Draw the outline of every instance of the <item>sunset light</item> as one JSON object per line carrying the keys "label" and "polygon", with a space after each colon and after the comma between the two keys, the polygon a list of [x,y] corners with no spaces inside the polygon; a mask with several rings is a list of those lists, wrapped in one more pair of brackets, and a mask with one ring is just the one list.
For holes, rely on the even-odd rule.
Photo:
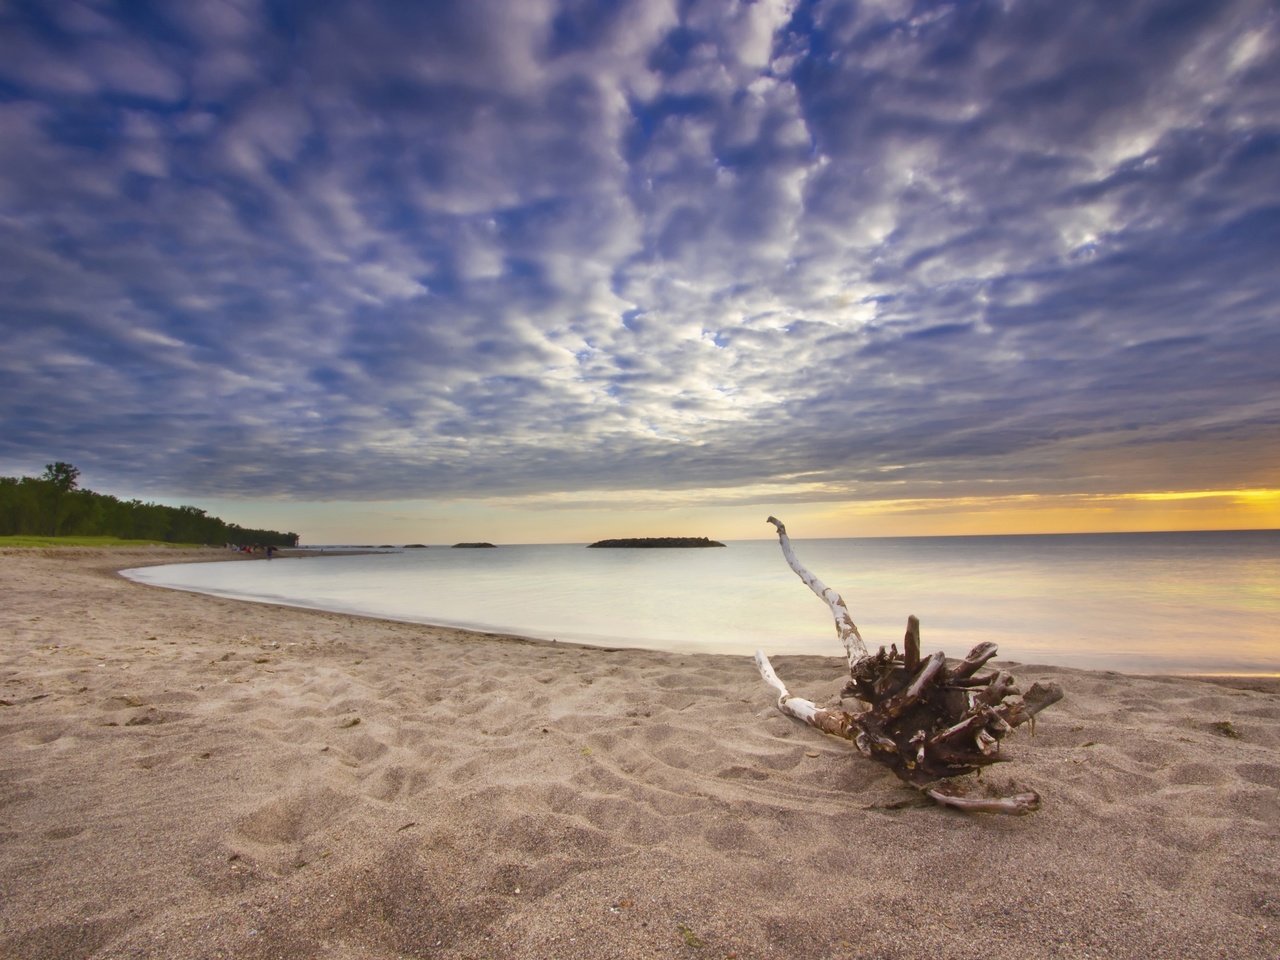
{"label": "sunset light", "polygon": [[1265,3],[1204,4],[1171,26],[1145,2],[1100,12],[1105,28],[1075,5],[948,4],[669,3],[507,4],[259,4],[220,3],[1,5],[0,234],[7,274],[0,317],[0,476],[35,476],[51,461],[74,462],[87,489],[176,506],[195,503],[240,524],[296,530],[309,542],[496,538],[536,543],[649,531],[761,538],[760,518],[791,505],[818,536],[1275,528],[1280,460],[1278,184],[1274,159],[1276,18]]}

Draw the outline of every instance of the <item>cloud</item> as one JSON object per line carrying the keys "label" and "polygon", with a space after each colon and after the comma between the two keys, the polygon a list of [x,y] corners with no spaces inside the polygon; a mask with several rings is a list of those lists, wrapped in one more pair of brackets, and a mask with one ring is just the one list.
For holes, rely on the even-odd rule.
{"label": "cloud", "polygon": [[29,472],[54,457],[140,493],[342,500],[525,495],[578,500],[640,489],[867,500],[1251,487],[1279,466],[1274,371],[1280,363],[1274,263],[1280,249],[1278,17],[1263,0],[1184,5],[1083,3],[531,3],[278,5],[227,3],[66,5],[55,18],[25,6],[0,10],[0,331],[8,345],[0,359],[0,472]]}

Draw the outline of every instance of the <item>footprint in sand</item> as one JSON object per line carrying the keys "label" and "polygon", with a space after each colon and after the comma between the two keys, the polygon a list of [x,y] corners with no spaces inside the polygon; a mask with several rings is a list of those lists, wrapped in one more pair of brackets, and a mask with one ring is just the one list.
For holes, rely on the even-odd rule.
{"label": "footprint in sand", "polygon": [[239,836],[256,843],[270,845],[298,843],[318,831],[334,826],[354,802],[353,798],[338,793],[330,788],[323,787],[276,798],[240,820],[236,831]]}

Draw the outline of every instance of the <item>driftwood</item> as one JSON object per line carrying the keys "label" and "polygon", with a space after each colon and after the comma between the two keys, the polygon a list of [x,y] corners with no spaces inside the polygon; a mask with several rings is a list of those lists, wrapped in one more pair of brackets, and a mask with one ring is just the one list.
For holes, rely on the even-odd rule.
{"label": "driftwood", "polygon": [[840,696],[860,699],[867,708],[857,712],[819,707],[810,701],[792,695],[778,677],[764,652],[757,650],[756,661],[763,679],[777,691],[779,710],[827,733],[850,741],[865,756],[890,768],[896,775],[938,803],[970,811],[1022,814],[1036,810],[1041,797],[1033,790],[1016,790],[1003,794],[982,790],[979,785],[957,779],[1004,760],[999,751],[1001,738],[1025,722],[1034,727],[1034,716],[1063,696],[1059,685],[1034,683],[1023,695],[1007,671],[979,672],[996,654],[996,644],[977,644],[962,661],[948,661],[940,651],[922,659],[918,618],[909,616],[901,654],[895,646],[870,654],[841,596],[810,573],[797,559],[782,522],[771,516],[767,521],[776,527],[785,560],[807,586],[829,606],[849,663],[850,677]]}

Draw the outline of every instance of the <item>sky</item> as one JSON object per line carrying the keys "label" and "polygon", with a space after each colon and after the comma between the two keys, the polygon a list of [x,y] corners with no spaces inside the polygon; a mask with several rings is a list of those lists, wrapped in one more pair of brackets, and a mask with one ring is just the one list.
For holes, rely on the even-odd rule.
{"label": "sky", "polygon": [[232,522],[300,532],[304,542],[573,542],[611,536],[769,537],[769,513],[807,537],[1280,527],[1280,9],[1270,0],[969,0],[958,2],[461,0],[457,2],[0,0],[0,476],[34,475],[55,459],[76,464],[84,487],[125,497],[198,505]]}

